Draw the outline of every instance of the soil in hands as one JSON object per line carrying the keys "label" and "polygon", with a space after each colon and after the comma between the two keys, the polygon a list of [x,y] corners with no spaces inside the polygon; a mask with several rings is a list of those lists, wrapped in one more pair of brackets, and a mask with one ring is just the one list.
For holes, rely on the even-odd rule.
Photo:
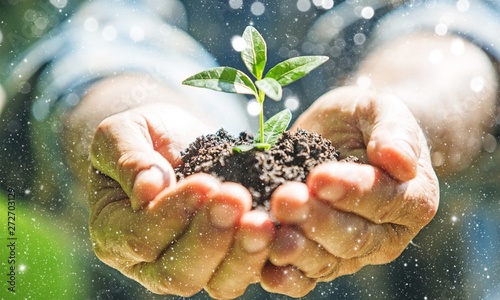
{"label": "soil in hands", "polygon": [[[232,148],[237,145],[252,144],[253,136],[243,131],[237,138],[221,129],[215,133],[199,137],[182,153],[183,165],[175,169],[178,181],[194,173],[202,172],[210,174],[222,181],[227,181],[240,183],[248,188],[253,198],[253,206],[269,210],[269,202],[271,195],[276,188],[287,181],[294,181],[305,182],[308,174],[313,168],[322,163],[339,160],[339,154],[332,143],[318,134],[302,130],[284,132],[273,147],[267,151],[259,150],[253,150],[241,153],[233,152]],[[356,157],[347,157],[346,161],[357,161]]]}

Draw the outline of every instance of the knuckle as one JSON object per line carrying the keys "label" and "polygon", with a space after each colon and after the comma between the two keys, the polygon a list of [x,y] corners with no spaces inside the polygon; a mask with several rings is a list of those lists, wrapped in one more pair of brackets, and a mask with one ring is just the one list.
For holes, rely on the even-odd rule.
{"label": "knuckle", "polygon": [[380,249],[380,237],[376,229],[380,225],[375,225],[364,223],[360,229],[356,230],[357,233],[351,243],[346,244],[345,250],[342,256],[342,258],[348,259],[358,257],[366,256],[371,254],[375,252]]}
{"label": "knuckle", "polygon": [[128,237],[125,242],[125,252],[132,258],[136,261],[145,262],[151,262],[157,259],[161,251],[155,249],[147,244],[143,239],[132,236],[134,237]]}

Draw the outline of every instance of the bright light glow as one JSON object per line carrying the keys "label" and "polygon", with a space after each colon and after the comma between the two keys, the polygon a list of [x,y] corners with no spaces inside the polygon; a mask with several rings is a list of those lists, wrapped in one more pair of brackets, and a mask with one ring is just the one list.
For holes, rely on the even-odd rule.
{"label": "bright light glow", "polygon": [[361,11],[361,16],[365,19],[371,19],[374,15],[374,9],[372,7],[366,6],[368,7],[364,7]]}
{"label": "bright light glow", "polygon": [[94,18],[92,17],[88,17],[84,22],[84,29],[89,32],[94,32],[98,29],[99,25],[98,21]]}
{"label": "bright light glow", "polygon": [[470,85],[471,90],[477,93],[482,91],[484,89],[485,85],[485,79],[480,76],[476,76],[478,77],[475,77],[471,80]]}
{"label": "bright light glow", "polygon": [[359,87],[364,88],[369,88],[371,85],[371,81],[370,77],[362,75],[357,78],[356,83]]}
{"label": "bright light glow", "polygon": [[498,145],[496,138],[492,135],[491,134],[487,134],[483,141],[483,149],[489,153],[494,153]]}
{"label": "bright light glow", "polygon": [[48,25],[48,19],[44,17],[38,17],[34,22],[35,27],[36,27],[41,30],[44,30]]}
{"label": "bright light glow", "polygon": [[107,26],[103,29],[102,34],[103,38],[107,41],[111,41],[115,39],[117,35],[117,33],[116,29],[112,26]]}
{"label": "bright light glow", "polygon": [[250,100],[247,105],[247,110],[248,114],[252,116],[256,116],[259,115],[261,108],[259,103],[254,99],[255,100]]}
{"label": "bright light glow", "polygon": [[313,3],[316,7],[326,9],[331,9],[333,7],[334,3],[334,1],[332,0],[312,0]]}
{"label": "bright light glow", "polygon": [[300,104],[300,102],[297,97],[292,96],[287,98],[286,97],[285,103],[285,107],[293,111],[297,110]]}
{"label": "bright light glow", "polygon": [[435,26],[435,33],[440,36],[443,36],[447,34],[448,30],[448,28],[446,24],[440,23]]}
{"label": "bright light glow", "polygon": [[250,10],[252,11],[250,12],[256,16],[259,16],[263,14],[265,11],[265,6],[262,2],[258,1],[255,1],[251,6]]}
{"label": "bright light glow", "polygon": [[67,0],[50,0],[50,3],[55,7],[59,9],[61,9],[65,7],[66,7],[67,3]]}
{"label": "bright light glow", "polygon": [[133,26],[130,30],[129,35],[132,40],[136,42],[139,41],[143,40],[145,35],[143,28],[139,26]]}
{"label": "bright light glow", "polygon": [[296,6],[297,4],[297,9],[302,12],[306,12],[307,11],[311,8],[311,4],[310,0],[298,0]]}
{"label": "bright light glow", "polygon": [[233,9],[241,9],[243,4],[243,1],[241,0],[229,0],[229,6]]}
{"label": "bright light glow", "polygon": [[464,12],[468,10],[470,6],[470,4],[468,0],[459,0],[456,5],[457,9],[462,12]]}
{"label": "bright light glow", "polygon": [[234,50],[239,52],[243,51],[246,47],[247,46],[245,40],[240,36],[233,36],[231,39],[231,44]]}
{"label": "bright light glow", "polygon": [[326,10],[329,9],[333,8],[334,4],[334,1],[332,0],[324,0],[322,5],[324,10],[325,8]]}
{"label": "bright light glow", "polygon": [[355,34],[353,39],[356,45],[361,45],[366,41],[366,37],[365,34],[361,33],[357,33]]}
{"label": "bright light glow", "polygon": [[465,46],[464,42],[460,39],[455,39],[451,44],[451,49],[450,47],[452,54],[458,56],[463,54],[465,50]]}
{"label": "bright light glow", "polygon": [[436,49],[432,51],[431,52],[429,55],[429,59],[432,64],[440,64],[443,60],[443,54],[441,50],[437,49]]}
{"label": "bright light glow", "polygon": [[2,43],[3,37],[2,31],[0,29],[0,45]]}

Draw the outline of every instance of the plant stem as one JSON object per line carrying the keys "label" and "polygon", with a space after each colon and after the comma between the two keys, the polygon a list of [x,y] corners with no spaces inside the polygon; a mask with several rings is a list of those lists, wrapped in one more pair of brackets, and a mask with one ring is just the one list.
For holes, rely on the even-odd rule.
{"label": "plant stem", "polygon": [[258,94],[259,98],[258,101],[260,105],[259,121],[260,131],[260,142],[263,143],[264,143],[264,108],[263,103],[264,105],[265,94],[260,90],[259,89]]}

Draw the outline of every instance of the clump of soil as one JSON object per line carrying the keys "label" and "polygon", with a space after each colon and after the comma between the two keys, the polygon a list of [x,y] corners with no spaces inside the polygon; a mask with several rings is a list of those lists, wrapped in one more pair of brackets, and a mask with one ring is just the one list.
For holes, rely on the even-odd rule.
{"label": "clump of soil", "polygon": [[[239,153],[233,152],[232,148],[237,145],[249,144],[253,143],[253,135],[243,132],[237,137],[232,136],[222,129],[215,133],[199,137],[182,153],[183,165],[175,169],[178,181],[194,173],[202,172],[210,174],[222,181],[227,181],[240,183],[248,188],[253,198],[253,207],[263,206],[268,210],[270,197],[276,188],[287,181],[294,181],[305,182],[308,174],[314,167],[322,163],[339,160],[339,154],[331,142],[325,139],[321,135],[300,130],[294,132],[288,131],[284,132],[273,147],[267,151],[255,150]],[[356,161],[352,156],[345,160]]]}

